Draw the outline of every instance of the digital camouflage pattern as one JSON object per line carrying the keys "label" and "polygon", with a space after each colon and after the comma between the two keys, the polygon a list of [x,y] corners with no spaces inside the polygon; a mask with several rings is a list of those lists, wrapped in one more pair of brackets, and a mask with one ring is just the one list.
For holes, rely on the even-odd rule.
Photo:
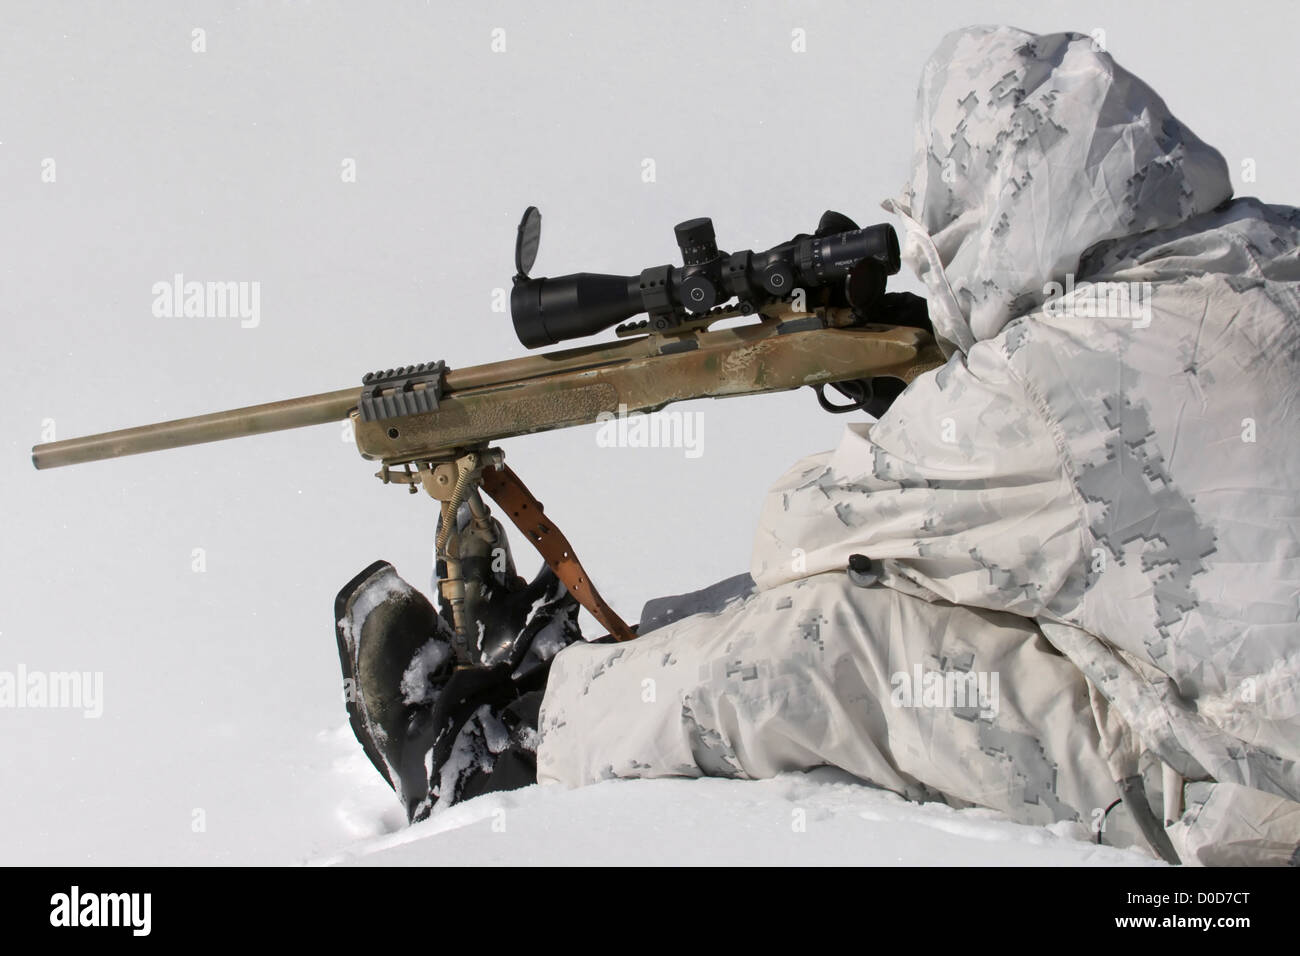
{"label": "digital camouflage pattern", "polygon": [[[878,423],[849,425],[838,448],[800,461],[771,489],[759,524],[751,571],[757,591],[721,612],[680,619],[628,647],[576,646],[557,657],[543,712],[539,776],[574,786],[604,776],[728,773],[756,776],[830,763],[903,794],[995,807],[1024,822],[1089,818],[1126,790],[1136,828],[1147,805],[1167,823],[1141,841],[1187,862],[1295,862],[1300,841],[1300,517],[1300,448],[1294,423],[1300,366],[1300,210],[1232,196],[1226,161],[1173,116],[1161,99],[1088,37],[981,26],[946,36],[921,76],[912,178],[899,199],[886,203],[904,222],[903,257],[929,287],[931,316],[950,362],[913,383]],[[893,676],[918,662],[932,672],[964,668],[999,675],[1002,704],[993,715],[892,704]],[[880,587],[853,588],[843,570],[854,552],[881,561]],[[655,681],[656,702],[637,706],[644,680]]]}
{"label": "digital camouflage pattern", "polygon": [[1107,843],[1128,845],[1136,839],[1134,825],[1122,808],[1104,813],[1121,795],[1108,767],[1087,684],[1079,670],[1052,648],[1032,622],[1014,615],[921,600],[885,586],[858,587],[841,570],[805,577],[735,598],[722,608],[695,613],[621,646],[575,644],[554,659],[542,715],[538,778],[578,786],[609,778],[662,776],[762,778],[827,764],[912,799],[997,809],[1020,821],[1042,825],[1070,819],[1089,829],[1105,820]]}

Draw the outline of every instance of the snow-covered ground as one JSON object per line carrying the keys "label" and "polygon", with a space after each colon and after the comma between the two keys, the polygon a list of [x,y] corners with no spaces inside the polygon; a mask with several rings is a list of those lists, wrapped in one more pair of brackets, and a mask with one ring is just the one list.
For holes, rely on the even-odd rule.
{"label": "snow-covered ground", "polygon": [[613,780],[576,790],[547,786],[489,795],[449,808],[414,826],[406,827],[392,794],[352,742],[349,728],[322,735],[322,743],[340,750],[333,769],[353,782],[352,794],[339,805],[338,822],[357,838],[339,851],[308,861],[314,864],[426,866],[453,865],[851,865],[1164,866],[1144,854],[1089,843],[1084,828],[1069,823],[1043,828],[1015,824],[993,811],[911,803],[895,795],[864,786],[829,768],[762,781],[711,779]]}

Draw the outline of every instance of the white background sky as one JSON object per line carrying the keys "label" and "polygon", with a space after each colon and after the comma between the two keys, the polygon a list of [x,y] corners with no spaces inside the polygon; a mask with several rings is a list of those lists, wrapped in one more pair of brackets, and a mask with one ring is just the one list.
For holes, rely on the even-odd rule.
{"label": "white background sky", "polygon": [[[968,23],[1003,22],[1038,32],[1101,30],[1117,59],[1160,91],[1180,120],[1225,154],[1239,194],[1295,203],[1297,9],[1290,3],[519,3],[205,3],[77,4],[8,2],[0,12],[0,307],[3,324],[0,436],[0,669],[102,671],[104,715],[0,708],[0,863],[283,862],[329,851],[349,837],[339,818],[351,780],[334,769],[342,714],[331,608],[338,586],[381,556],[421,588],[428,582],[434,503],[379,484],[336,425],[37,474],[27,456],[50,418],[60,438],[358,384],[365,370],[443,358],[454,368],[523,354],[506,316],[489,310],[493,289],[508,286],[515,224],[528,203],[546,215],[537,274],[635,271],[676,259],[672,225],[699,214],[713,216],[722,248],[763,248],[813,227],[825,207],[873,223],[907,176],[915,81],[942,33]],[[744,569],[762,492],[798,457],[833,446],[842,426],[805,392],[694,406],[704,412],[704,452],[596,448],[593,427],[505,442],[508,459],[565,530],[608,599],[632,621],[646,597],[703,585]],[[156,319],[151,285],[180,272],[190,279],[260,282],[261,325],[243,330],[236,319]],[[657,182],[641,182],[642,159],[656,160]],[[806,30],[807,53],[791,51],[792,30]],[[206,53],[191,51],[193,28],[206,30]],[[206,572],[192,571],[192,549],[206,549]],[[357,182],[341,181],[344,159],[356,160]],[[505,29],[506,53],[489,48],[496,27]],[[41,182],[43,160],[54,159],[56,182]],[[207,830],[193,832],[194,810],[203,809]],[[1247,158],[1258,179],[1241,182]]]}

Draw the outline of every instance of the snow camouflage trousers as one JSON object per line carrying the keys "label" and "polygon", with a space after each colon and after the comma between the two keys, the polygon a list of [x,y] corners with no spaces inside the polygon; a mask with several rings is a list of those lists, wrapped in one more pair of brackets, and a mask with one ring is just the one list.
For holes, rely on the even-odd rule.
{"label": "snow camouflage trousers", "polygon": [[859,587],[843,572],[827,572],[730,599],[722,609],[692,614],[623,645],[573,645],[554,660],[542,714],[538,780],[579,786],[614,777],[714,776],[756,779],[829,764],[910,799],[998,809],[1019,822],[1041,825],[1072,819],[1089,828],[1106,822],[1105,842],[1126,847],[1138,839],[1122,808],[1105,814],[1119,796],[1092,709],[1107,709],[1073,665],[1053,649],[1033,624],[1014,615],[930,602],[878,585]]}
{"label": "snow camouflage trousers", "polygon": [[[678,716],[651,733],[648,712],[587,709],[604,686],[653,678],[649,649],[571,648],[560,655],[542,714],[550,729],[538,765],[550,779],[575,784],[602,776],[684,772],[691,736],[716,729],[736,752],[741,772],[762,775],[804,761],[832,763],[903,793],[913,779],[950,797],[998,807],[1017,819],[1039,821],[1045,807],[1083,817],[1106,798],[1108,781],[1145,780],[1148,799],[1183,862],[1297,862],[1300,831],[1300,297],[1300,210],[1233,196],[1226,161],[1174,116],[1159,96],[1084,34],[1038,36],[1006,27],[976,27],[946,36],[921,74],[911,179],[888,207],[903,221],[903,258],[928,287],[930,314],[950,362],[913,382],[878,423],[849,425],[837,449],[800,461],[772,488],[760,519],[751,568],[757,595],[732,612],[675,623],[648,637],[664,665],[677,660]],[[942,602],[1020,617],[969,617],[960,628],[977,671],[995,666],[1002,627],[1047,638],[1039,653],[1014,655],[1017,677],[1002,672],[999,692],[1034,734],[1055,774],[1056,802],[1041,797],[1043,773],[1020,765],[1000,796],[983,791],[999,758],[975,720],[937,711],[944,733],[905,732],[906,708],[884,706],[892,687],[863,661],[955,661],[933,635],[948,607]],[[754,667],[793,651],[800,613],[827,615],[816,633],[839,651],[783,719],[750,726],[746,715],[765,713],[766,685],[728,678],[723,625]],[[1072,709],[1077,729],[1034,688],[1064,688],[1054,668],[1071,665],[1090,706]],[[849,554],[881,561],[880,588],[840,592]],[[905,764],[895,733],[931,755],[930,765]],[[849,714],[837,695],[872,690],[879,710],[864,703]],[[867,605],[905,600],[914,611],[889,619]],[[580,741],[568,727],[579,715],[605,731]],[[714,700],[714,719],[701,703],[683,712],[684,697]],[[1095,732],[1092,758],[1069,748]],[[786,597],[793,617],[759,607]],[[968,744],[949,754],[946,732]]]}

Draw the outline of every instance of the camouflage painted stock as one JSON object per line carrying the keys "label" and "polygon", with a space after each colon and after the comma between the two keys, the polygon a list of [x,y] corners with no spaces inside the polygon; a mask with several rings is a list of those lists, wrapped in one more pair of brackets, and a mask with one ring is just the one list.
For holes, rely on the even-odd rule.
{"label": "camouflage painted stock", "polygon": [[[651,334],[449,371],[439,362],[366,375],[362,388],[337,391],[39,445],[32,450],[33,465],[42,469],[350,419],[361,456],[382,463],[377,475],[382,481],[423,488],[441,504],[442,523],[436,552],[447,568],[440,587],[452,610],[462,656],[469,658],[466,609],[472,614],[478,596],[474,585],[461,580],[460,558],[487,553],[496,540],[478,488],[483,487],[512,518],[578,600],[615,638],[629,639],[635,634],[602,600],[569,545],[490,443],[513,436],[591,423],[603,414],[648,412],[685,399],[747,395],[880,377],[908,381],[943,362],[928,333],[909,327],[856,325],[848,308],[795,312],[786,301],[761,309],[756,323],[709,331],[706,322],[667,334]],[[456,516],[462,503],[470,507],[471,524],[458,530]]]}

